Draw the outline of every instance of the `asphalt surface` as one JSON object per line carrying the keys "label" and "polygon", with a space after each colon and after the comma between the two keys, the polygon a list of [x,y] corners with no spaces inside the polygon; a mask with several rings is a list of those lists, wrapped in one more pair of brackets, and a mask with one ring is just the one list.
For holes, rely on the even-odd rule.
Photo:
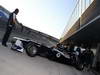
{"label": "asphalt surface", "polygon": [[82,71],[84,72],[79,71],[72,67],[68,65],[61,64],[47,59],[39,56],[33,57],[31,57],[27,56],[25,52],[23,53],[18,52],[10,50],[10,48],[7,48],[0,45],[0,75],[93,75],[92,72],[88,72]]}

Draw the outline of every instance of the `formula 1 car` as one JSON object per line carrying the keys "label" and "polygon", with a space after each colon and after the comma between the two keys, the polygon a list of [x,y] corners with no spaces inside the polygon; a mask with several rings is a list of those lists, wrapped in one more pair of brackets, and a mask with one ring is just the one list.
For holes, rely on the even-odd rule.
{"label": "formula 1 car", "polygon": [[37,55],[43,56],[48,58],[52,60],[56,60],[56,61],[67,64],[73,64],[71,65],[75,64],[73,65],[77,64],[79,67],[80,64],[78,64],[77,63],[76,58],[77,60],[75,52],[73,54],[72,52],[70,56],[70,52],[63,51],[65,50],[62,48],[58,49],[60,48],[50,47],[50,48],[44,45],[45,44],[38,43],[28,39],[24,39],[16,37],[13,37],[12,41],[11,42],[12,44],[11,49],[16,49],[14,48],[16,40],[18,40],[22,41],[24,50],[25,50],[28,56],[33,57]]}

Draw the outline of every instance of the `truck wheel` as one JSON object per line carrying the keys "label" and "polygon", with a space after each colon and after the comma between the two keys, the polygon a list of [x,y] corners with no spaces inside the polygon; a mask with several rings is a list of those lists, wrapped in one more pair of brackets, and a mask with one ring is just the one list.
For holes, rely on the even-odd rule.
{"label": "truck wheel", "polygon": [[26,52],[28,55],[28,56],[33,57],[37,55],[37,49],[34,45],[33,43],[30,43],[27,45]]}

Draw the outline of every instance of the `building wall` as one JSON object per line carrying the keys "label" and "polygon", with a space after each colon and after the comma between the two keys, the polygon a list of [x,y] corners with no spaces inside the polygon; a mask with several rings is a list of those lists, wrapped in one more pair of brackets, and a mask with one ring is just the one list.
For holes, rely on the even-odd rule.
{"label": "building wall", "polygon": [[[66,40],[72,36],[73,34],[74,36],[74,33],[78,31],[80,28],[84,26],[88,23],[99,15],[100,15],[100,0],[94,0],[90,5],[85,11],[84,13],[83,11],[83,13],[79,18],[72,26],[68,32],[65,32],[64,36],[60,39],[60,42],[65,43],[63,42],[68,42]],[[70,22],[70,21],[69,20],[69,22]]]}
{"label": "building wall", "polygon": [[70,29],[77,21],[85,11],[91,4],[93,1],[96,1],[94,0],[76,0],[76,4],[73,10],[71,15],[70,16],[66,26],[64,30],[61,38],[65,36],[65,35]]}
{"label": "building wall", "polygon": [[71,37],[71,35],[73,35],[80,27],[80,19],[78,19],[78,20],[71,28],[65,35],[61,40],[60,38],[60,42],[63,42],[61,43],[66,42],[67,42],[67,38]]}
{"label": "building wall", "polygon": [[99,15],[100,15],[100,0],[94,0],[94,2],[89,6],[90,7],[86,9],[86,10],[82,15],[80,19],[80,26],[82,27],[83,26],[90,21]]}

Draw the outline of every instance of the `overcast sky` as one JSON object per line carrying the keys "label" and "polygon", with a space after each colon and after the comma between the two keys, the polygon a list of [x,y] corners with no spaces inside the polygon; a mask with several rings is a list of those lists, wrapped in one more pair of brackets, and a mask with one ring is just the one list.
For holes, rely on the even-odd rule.
{"label": "overcast sky", "polygon": [[19,8],[19,10],[20,10],[18,15],[17,16],[18,21],[25,25],[26,26],[31,28],[45,33],[55,37],[58,38],[60,38],[63,31],[67,23],[67,21],[72,11],[75,4],[75,1],[77,0],[0,0],[0,4],[7,9],[12,12],[12,10],[13,12],[15,8]]}

